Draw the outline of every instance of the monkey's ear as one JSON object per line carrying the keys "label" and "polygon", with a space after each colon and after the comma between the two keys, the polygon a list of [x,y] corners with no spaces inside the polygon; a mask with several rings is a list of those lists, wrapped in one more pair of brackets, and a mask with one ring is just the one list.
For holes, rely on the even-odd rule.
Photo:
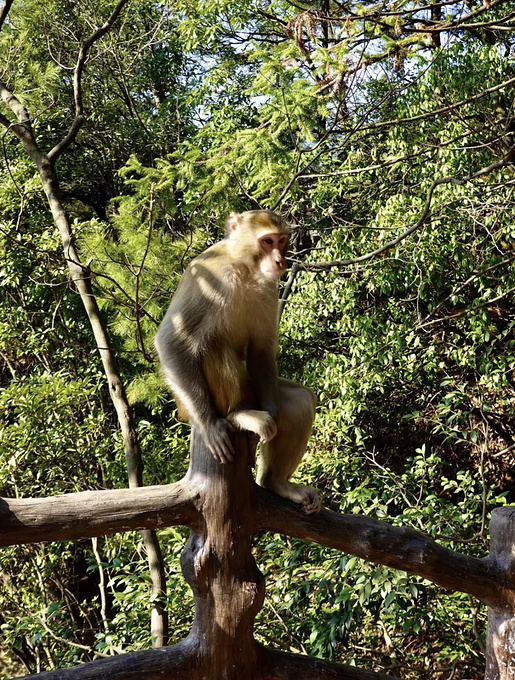
{"label": "monkey's ear", "polygon": [[228,237],[235,233],[238,229],[241,223],[241,216],[238,214],[233,212],[228,215],[226,222],[226,233]]}

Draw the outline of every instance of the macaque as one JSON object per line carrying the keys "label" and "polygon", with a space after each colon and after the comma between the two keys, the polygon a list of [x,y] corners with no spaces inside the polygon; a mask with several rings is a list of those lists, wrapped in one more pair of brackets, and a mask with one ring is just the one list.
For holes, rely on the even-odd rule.
{"label": "macaque", "polygon": [[315,400],[311,390],[277,376],[276,357],[278,312],[277,282],[286,269],[285,255],[289,238],[289,228],[278,214],[263,209],[228,215],[226,223],[226,237],[195,258],[186,269],[155,338],[155,344],[165,378],[177,401],[180,417],[188,419],[200,432],[210,452],[221,463],[231,462],[235,452],[229,435],[235,428],[253,432],[262,441],[258,462],[257,483],[277,494],[300,504],[307,513],[319,511],[320,503],[315,489],[288,481],[304,455],[315,414]]}

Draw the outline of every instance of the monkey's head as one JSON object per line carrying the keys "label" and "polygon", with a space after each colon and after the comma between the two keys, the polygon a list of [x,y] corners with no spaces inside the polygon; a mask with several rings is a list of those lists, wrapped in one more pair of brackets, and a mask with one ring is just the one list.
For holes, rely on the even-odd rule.
{"label": "monkey's head", "polygon": [[256,210],[240,213],[231,213],[228,217],[226,223],[226,232],[231,251],[236,258],[250,260],[264,278],[270,280],[278,280],[286,269],[286,261],[285,256],[289,240],[290,228],[277,213],[266,210]]}

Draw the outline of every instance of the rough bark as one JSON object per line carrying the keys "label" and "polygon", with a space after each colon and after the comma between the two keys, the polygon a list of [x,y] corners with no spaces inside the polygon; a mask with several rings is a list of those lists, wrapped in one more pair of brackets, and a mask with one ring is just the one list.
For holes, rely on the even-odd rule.
{"label": "rough bark", "polygon": [[513,585],[513,579],[515,572],[515,507],[505,507],[493,510],[490,526],[491,542],[491,551],[490,556],[504,576],[500,583],[503,596],[501,601],[495,606],[488,607],[488,623],[486,643],[486,661],[485,680],[515,680],[515,589]]}
{"label": "rough bark", "polygon": [[195,667],[194,659],[191,648],[188,642],[184,641],[172,647],[166,647],[121,655],[87,663],[77,666],[63,669],[59,669],[12,679],[13,680],[158,680],[195,680],[196,676],[192,674]]}
{"label": "rough bark", "polygon": [[203,520],[191,529],[190,537],[181,557],[183,573],[193,591],[195,602],[195,619],[189,639],[194,648],[198,666],[198,677],[207,680],[256,680],[261,677],[258,666],[257,646],[253,638],[253,622],[264,601],[264,581],[251,553],[251,521],[256,487],[252,479],[250,462],[254,455],[248,437],[242,433],[234,434],[235,446],[238,452],[231,464],[224,465],[217,462],[209,452],[198,433],[193,429],[190,464],[187,478],[200,495]]}
{"label": "rough bark", "polygon": [[387,523],[364,515],[345,515],[322,509],[317,515],[303,515],[294,504],[286,502],[266,490],[258,488],[259,506],[256,513],[257,528],[282,533],[316,542],[368,560],[424,577],[445,588],[470,594],[485,603],[496,607],[505,600],[505,592],[501,586],[508,579],[513,588],[515,581],[515,574],[506,574],[500,563],[490,555],[482,559],[463,555],[448,549],[413,529],[405,527],[394,527]]}
{"label": "rough bark", "polygon": [[[202,680],[222,680],[227,676],[206,675],[196,662],[196,648],[194,640],[190,638],[174,646],[132,653],[91,662],[75,667],[53,670],[12,680]],[[276,651],[257,646],[260,664],[259,675],[260,680],[399,680],[394,677],[362,670],[349,666],[326,662],[319,659]],[[248,680],[253,677],[245,662],[240,660],[238,680]]]}
{"label": "rough bark", "polygon": [[264,649],[262,660],[262,680],[398,680],[396,677],[364,670],[346,665],[333,663],[310,657],[268,649]]}
{"label": "rough bark", "polygon": [[[258,530],[267,530],[317,542],[326,546],[398,569],[422,576],[446,588],[468,593],[496,609],[505,607],[507,594],[515,589],[515,572],[504,568],[503,563],[493,554],[481,559],[460,554],[450,550],[412,529],[393,526],[363,515],[343,515],[323,509],[318,514],[305,515],[299,506],[258,487],[250,480],[251,504],[245,519],[250,535]],[[94,491],[37,499],[0,499],[0,546],[55,540],[69,540],[103,535],[129,530],[157,528],[180,524],[195,526],[205,505],[204,496],[209,472],[190,471],[184,479],[172,485],[103,491]],[[237,485],[230,498],[240,501],[241,487]],[[224,470],[231,470],[234,465],[227,465]]]}
{"label": "rough bark", "polygon": [[16,499],[0,498],[0,547],[58,540],[75,540],[141,529],[153,529],[176,525],[189,525],[197,520],[198,513],[194,503],[195,492],[186,481],[182,480],[174,484],[127,489],[81,492],[53,497]]}

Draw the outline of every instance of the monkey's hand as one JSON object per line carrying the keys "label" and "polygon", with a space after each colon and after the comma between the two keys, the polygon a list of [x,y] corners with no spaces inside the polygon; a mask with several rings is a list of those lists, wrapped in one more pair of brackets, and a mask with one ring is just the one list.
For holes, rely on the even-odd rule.
{"label": "monkey's hand", "polygon": [[267,411],[255,410],[240,410],[229,413],[227,420],[238,429],[254,433],[258,436],[261,442],[266,442],[272,439],[277,434],[277,427],[274,419]]}
{"label": "monkey's hand", "polygon": [[234,430],[233,426],[226,418],[218,418],[208,424],[204,425],[203,432],[205,442],[210,451],[215,459],[221,463],[228,463],[232,461],[235,453],[233,445],[230,438],[229,433]]}

